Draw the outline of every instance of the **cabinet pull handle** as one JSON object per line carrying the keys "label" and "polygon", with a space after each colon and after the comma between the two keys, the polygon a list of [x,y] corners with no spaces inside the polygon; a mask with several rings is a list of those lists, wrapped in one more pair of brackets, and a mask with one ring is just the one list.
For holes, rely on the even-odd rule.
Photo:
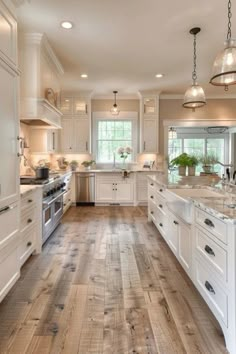
{"label": "cabinet pull handle", "polygon": [[32,244],[32,242],[28,242],[27,245],[27,247],[30,247]]}
{"label": "cabinet pull handle", "polygon": [[206,289],[211,293],[215,294],[215,291],[211,284],[207,281],[206,280],[205,285]]}
{"label": "cabinet pull handle", "polygon": [[2,214],[10,210],[10,207],[8,206],[5,207],[0,209],[0,214]]}
{"label": "cabinet pull handle", "polygon": [[152,199],[155,197],[151,196],[149,197]]}
{"label": "cabinet pull handle", "polygon": [[32,221],[32,219],[28,219],[27,222],[27,223],[31,223]]}
{"label": "cabinet pull handle", "polygon": [[53,150],[55,150],[55,132],[52,133],[53,146]]}
{"label": "cabinet pull handle", "polygon": [[173,223],[176,225],[180,224],[178,222],[174,220]]}
{"label": "cabinet pull handle", "polygon": [[161,223],[158,225],[161,227],[163,227],[163,224]]}
{"label": "cabinet pull handle", "polygon": [[158,207],[163,208],[163,205],[161,204],[158,205],[160,206]]}
{"label": "cabinet pull handle", "polygon": [[160,192],[163,192],[163,189],[159,189]]}
{"label": "cabinet pull handle", "polygon": [[205,245],[205,248],[204,248],[207,253],[213,256],[215,256],[215,254],[211,247],[207,245]]}
{"label": "cabinet pull handle", "polygon": [[87,115],[88,111],[88,107],[87,109],[88,105],[86,103],[85,108],[85,112]]}
{"label": "cabinet pull handle", "polygon": [[214,228],[215,227],[214,223],[209,219],[207,217],[204,221],[204,222],[206,225]]}
{"label": "cabinet pull handle", "polygon": [[33,200],[31,199],[29,199],[28,202],[29,203],[33,202]]}
{"label": "cabinet pull handle", "polygon": [[18,157],[20,157],[24,156],[24,138],[19,136],[17,136],[17,140],[19,141],[20,148],[20,152],[18,153],[17,154]]}
{"label": "cabinet pull handle", "polygon": [[146,149],[146,142],[144,140],[143,147],[144,152]]}
{"label": "cabinet pull handle", "polygon": [[88,142],[86,140],[86,151],[88,151]]}

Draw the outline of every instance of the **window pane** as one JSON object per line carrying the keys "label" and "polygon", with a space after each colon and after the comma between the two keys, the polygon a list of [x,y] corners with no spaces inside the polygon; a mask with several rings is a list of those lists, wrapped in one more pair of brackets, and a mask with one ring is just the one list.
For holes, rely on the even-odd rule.
{"label": "window pane", "polygon": [[182,153],[182,139],[169,139],[169,145],[168,149],[169,161],[170,161]]}
{"label": "window pane", "polygon": [[[207,153],[209,154],[213,154],[217,157],[220,162],[224,163],[224,139],[222,138],[208,138],[207,141]],[[216,172],[220,175],[224,173],[224,167],[218,164],[216,165],[214,165],[214,171]]]}
{"label": "window pane", "polygon": [[[132,121],[123,120],[121,121],[113,121],[109,120],[105,121],[98,121],[97,144],[97,158],[99,162],[108,162],[112,163],[114,158],[114,152],[116,155],[116,161],[121,163],[123,161],[117,153],[117,149],[122,146],[123,147],[129,146],[133,148],[132,133]],[[132,161],[132,154],[125,160],[128,161]]]}
{"label": "window pane", "polygon": [[198,156],[204,153],[205,145],[205,139],[184,139],[184,152],[191,155],[198,155]]}

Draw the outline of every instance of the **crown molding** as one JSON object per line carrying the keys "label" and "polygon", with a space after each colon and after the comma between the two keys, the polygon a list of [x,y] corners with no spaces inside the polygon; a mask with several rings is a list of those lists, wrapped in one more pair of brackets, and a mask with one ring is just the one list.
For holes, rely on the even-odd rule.
{"label": "crown molding", "polygon": [[[160,100],[166,100],[181,99],[181,101],[184,97],[184,94],[161,94],[160,96]],[[227,94],[225,95],[207,95],[206,98],[207,100],[212,99],[236,99],[236,94]]]}

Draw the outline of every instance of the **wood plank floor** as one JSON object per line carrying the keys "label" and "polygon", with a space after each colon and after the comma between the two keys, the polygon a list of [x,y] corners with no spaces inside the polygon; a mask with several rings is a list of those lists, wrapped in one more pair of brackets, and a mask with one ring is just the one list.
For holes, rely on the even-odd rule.
{"label": "wood plank floor", "polygon": [[63,219],[62,223],[46,244],[41,255],[31,257],[22,270],[21,278],[0,305],[0,353],[29,354],[61,353],[66,354],[103,354],[170,354],[174,353],[189,354],[202,353],[211,354],[226,353],[223,335],[211,313],[152,223],[147,223],[146,207],[82,207],[71,208]]}

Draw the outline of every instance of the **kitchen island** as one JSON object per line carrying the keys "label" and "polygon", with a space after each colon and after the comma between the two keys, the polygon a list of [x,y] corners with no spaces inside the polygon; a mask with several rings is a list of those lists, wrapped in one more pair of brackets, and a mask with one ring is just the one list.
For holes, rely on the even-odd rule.
{"label": "kitchen island", "polygon": [[236,195],[225,191],[225,186],[219,185],[213,186],[190,183],[191,179],[165,176],[148,176],[148,219],[153,222],[177,259],[196,287],[218,321],[224,333],[227,348],[231,354],[236,353],[236,269],[236,244],[235,239],[236,231],[235,227],[236,219]]}

